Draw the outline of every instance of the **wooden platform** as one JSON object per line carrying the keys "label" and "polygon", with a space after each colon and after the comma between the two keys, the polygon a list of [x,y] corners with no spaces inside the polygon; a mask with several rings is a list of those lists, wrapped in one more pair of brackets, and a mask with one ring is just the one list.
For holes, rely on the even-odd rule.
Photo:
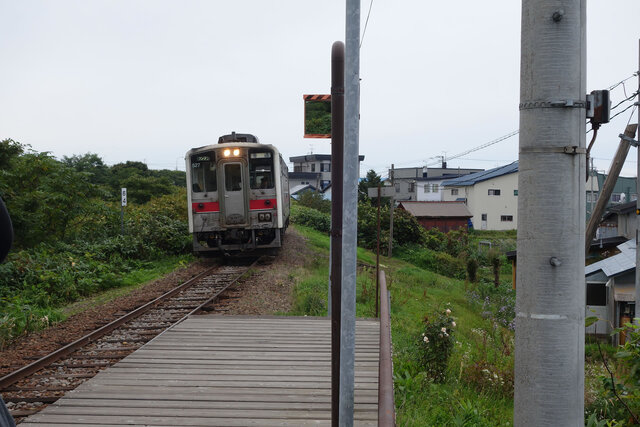
{"label": "wooden platform", "polygon": [[[331,412],[330,321],[326,318],[295,317],[203,316],[194,316],[154,339],[137,351],[69,393],[65,397],[24,421],[20,426],[65,425],[117,426],[128,425],[165,426],[330,426]],[[379,323],[374,320],[357,320],[356,332],[355,426],[377,426],[377,410]]]}

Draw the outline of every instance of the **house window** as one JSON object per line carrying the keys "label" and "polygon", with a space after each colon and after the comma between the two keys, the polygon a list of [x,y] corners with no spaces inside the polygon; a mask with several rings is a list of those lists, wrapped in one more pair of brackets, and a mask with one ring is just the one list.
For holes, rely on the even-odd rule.
{"label": "house window", "polygon": [[513,195],[516,196],[518,196],[518,190],[516,189],[513,190]]}
{"label": "house window", "polygon": [[500,189],[489,189],[488,191],[488,195],[492,196],[490,195],[499,196],[500,194]]}
{"label": "house window", "polygon": [[425,184],[423,188],[424,193],[429,193],[430,191],[430,184]]}
{"label": "house window", "polygon": [[513,220],[513,216],[511,215],[502,215],[501,217],[501,221],[504,222],[512,222]]}
{"label": "house window", "polygon": [[315,172],[316,168],[315,162],[314,164],[311,164],[311,172]]}
{"label": "house window", "polygon": [[488,214],[484,213],[482,214],[481,215],[481,220],[483,221],[487,221],[487,215]]}
{"label": "house window", "polygon": [[395,192],[398,193],[399,193],[401,189],[400,188],[400,184],[395,184]]}
{"label": "house window", "polygon": [[587,283],[587,291],[586,304],[592,306],[607,306],[607,289],[605,284],[597,283]]}
{"label": "house window", "polygon": [[458,195],[459,193],[458,194],[458,189],[451,189],[451,193],[452,197],[454,195]]}
{"label": "house window", "polygon": [[415,183],[411,182],[410,184],[409,182],[409,192],[412,193],[415,191]]}
{"label": "house window", "polygon": [[294,165],[294,172],[303,172],[302,167],[301,165]]}
{"label": "house window", "polygon": [[611,202],[615,203],[619,203],[621,200],[621,194],[612,194],[611,198]]}
{"label": "house window", "polygon": [[439,184],[433,184],[432,191],[432,192],[436,193],[434,192],[439,192]]}
{"label": "house window", "polygon": [[330,163],[321,163],[320,168],[321,168],[321,172],[330,172]]}

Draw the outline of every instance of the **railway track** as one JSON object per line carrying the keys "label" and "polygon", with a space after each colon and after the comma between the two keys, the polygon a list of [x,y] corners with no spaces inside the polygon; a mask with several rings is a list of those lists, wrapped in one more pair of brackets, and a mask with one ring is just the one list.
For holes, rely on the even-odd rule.
{"label": "railway track", "polygon": [[261,259],[256,257],[246,260],[238,265],[225,265],[213,267],[144,305],[127,313],[123,313],[120,317],[77,340],[5,376],[0,379],[0,392],[12,415],[17,422],[37,412],[94,376],[101,370],[116,363],[155,337],[192,314],[213,310],[215,302],[230,287],[246,274]]}

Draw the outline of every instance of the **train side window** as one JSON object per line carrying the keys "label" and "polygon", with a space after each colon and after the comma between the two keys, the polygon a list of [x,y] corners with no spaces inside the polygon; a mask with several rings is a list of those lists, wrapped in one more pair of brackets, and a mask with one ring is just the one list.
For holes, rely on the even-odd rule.
{"label": "train side window", "polygon": [[192,188],[192,192],[212,192],[217,191],[216,169],[215,154],[212,152],[208,153],[202,153],[191,156],[191,166]]}
{"label": "train side window", "polygon": [[250,150],[249,155],[249,162],[250,184],[251,189],[270,189],[274,188],[273,165],[272,152],[264,150]]}

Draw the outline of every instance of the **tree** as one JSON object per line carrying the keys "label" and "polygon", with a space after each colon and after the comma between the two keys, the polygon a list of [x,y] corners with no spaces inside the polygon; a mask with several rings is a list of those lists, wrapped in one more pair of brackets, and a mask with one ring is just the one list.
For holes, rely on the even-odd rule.
{"label": "tree", "polygon": [[95,186],[89,182],[89,173],[79,172],[59,161],[46,152],[28,152],[13,158],[8,169],[3,170],[3,178],[0,182],[0,189],[12,218],[17,246],[28,247],[44,241],[65,239],[69,225],[87,209],[91,198],[95,193]]}
{"label": "tree", "polygon": [[9,168],[9,165],[12,159],[14,159],[21,155],[25,150],[25,146],[11,139],[5,139],[0,142],[0,170],[5,170]]}
{"label": "tree", "polygon": [[109,177],[109,168],[97,154],[93,153],[87,153],[83,155],[74,155],[70,157],[64,156],[63,157],[61,162],[79,172],[86,172],[90,174],[90,183],[102,185],[107,184]]}
{"label": "tree", "polygon": [[[370,200],[368,193],[368,188],[377,188],[379,184],[383,182],[380,176],[376,174],[374,170],[370,169],[367,173],[365,178],[361,179],[358,185],[358,202],[365,202]],[[385,200],[388,205],[388,198],[385,198],[380,202],[384,204]]]}

